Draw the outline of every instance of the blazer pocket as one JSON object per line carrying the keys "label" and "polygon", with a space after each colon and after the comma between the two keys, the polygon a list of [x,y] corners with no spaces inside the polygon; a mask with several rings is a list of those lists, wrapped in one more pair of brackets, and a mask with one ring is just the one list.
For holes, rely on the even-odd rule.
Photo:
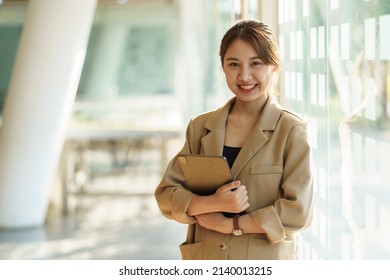
{"label": "blazer pocket", "polygon": [[190,244],[185,243],[181,243],[179,247],[181,252],[182,260],[202,260],[203,252],[203,242],[199,242]]}
{"label": "blazer pocket", "polygon": [[271,166],[259,165],[255,165],[251,167],[251,174],[279,174],[283,173],[283,167],[281,166]]}
{"label": "blazer pocket", "polygon": [[292,241],[288,241],[284,240],[278,243],[271,245],[268,240],[264,239],[252,238],[249,242],[247,258],[249,260],[297,260],[297,246],[296,242]]}
{"label": "blazer pocket", "polygon": [[274,204],[277,199],[281,197],[281,181],[283,173],[283,169],[282,166],[262,165],[252,165],[250,170],[251,174],[248,183],[248,187],[249,199],[250,197],[249,203],[253,209],[257,209],[265,207]]}

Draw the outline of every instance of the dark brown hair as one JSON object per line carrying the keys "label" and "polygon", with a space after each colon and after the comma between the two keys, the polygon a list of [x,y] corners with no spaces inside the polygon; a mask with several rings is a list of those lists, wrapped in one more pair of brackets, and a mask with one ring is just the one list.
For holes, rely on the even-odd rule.
{"label": "dark brown hair", "polygon": [[230,47],[232,43],[238,39],[242,40],[250,44],[255,50],[261,59],[265,64],[274,66],[276,71],[279,71],[280,65],[280,58],[276,39],[269,26],[260,21],[254,20],[240,20],[228,30],[224,36],[221,42],[220,49],[220,55],[222,66],[223,68],[223,63],[224,57],[228,48]]}

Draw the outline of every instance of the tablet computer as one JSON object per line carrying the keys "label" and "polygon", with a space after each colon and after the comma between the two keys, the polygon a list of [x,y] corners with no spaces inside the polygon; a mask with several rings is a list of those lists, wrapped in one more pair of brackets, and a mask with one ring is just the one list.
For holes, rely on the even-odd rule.
{"label": "tablet computer", "polygon": [[227,161],[225,157],[221,156],[195,155],[191,154],[187,154],[183,155],[179,155],[179,162],[185,177],[188,189],[193,192],[200,195],[209,195],[214,193],[220,187],[225,184],[233,181],[233,177]]}

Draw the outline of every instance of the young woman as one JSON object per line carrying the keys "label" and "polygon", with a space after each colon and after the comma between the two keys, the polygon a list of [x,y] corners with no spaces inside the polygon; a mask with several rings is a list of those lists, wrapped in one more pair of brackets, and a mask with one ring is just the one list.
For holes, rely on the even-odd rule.
{"label": "young woman", "polygon": [[[214,111],[202,114],[192,119],[187,127],[185,144],[177,156],[172,159],[161,182],[155,192],[156,200],[163,215],[178,222],[189,224],[187,238],[180,248],[183,259],[297,259],[297,246],[296,233],[306,228],[311,222],[312,190],[312,177],[310,167],[310,148],[307,137],[307,124],[297,116],[281,107],[271,94],[272,86],[279,71],[280,63],[276,40],[268,26],[261,22],[252,20],[244,20],[238,22],[226,32],[222,40],[220,48],[220,57],[228,87],[235,96],[222,107]],[[233,175],[236,181],[222,186],[212,195],[204,196],[197,195],[187,189],[178,158],[182,154],[224,155],[228,160]],[[237,214],[232,217],[223,214],[227,212]]]}

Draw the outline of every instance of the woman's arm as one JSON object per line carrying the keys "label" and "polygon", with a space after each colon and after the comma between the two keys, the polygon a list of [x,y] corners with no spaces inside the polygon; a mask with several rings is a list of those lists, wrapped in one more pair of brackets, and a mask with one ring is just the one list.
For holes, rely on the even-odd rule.
{"label": "woman's arm", "polygon": [[255,210],[249,214],[257,225],[263,229],[268,239],[272,243],[276,243],[282,241],[286,236],[286,234],[292,234],[301,231],[309,226],[311,220],[313,187],[312,183],[311,162],[311,150],[308,141],[307,128],[306,124],[302,122],[292,128],[287,139],[284,155],[284,162],[281,186],[282,192],[282,196],[276,200],[274,204],[264,208]]}
{"label": "woman's arm", "polygon": [[[205,213],[207,214],[202,214],[195,217],[197,221],[202,227],[222,233],[227,234],[231,234],[233,231],[233,219],[225,217],[222,213]],[[239,217],[239,225],[244,233],[266,233],[258,224],[257,225],[248,213]]]}

